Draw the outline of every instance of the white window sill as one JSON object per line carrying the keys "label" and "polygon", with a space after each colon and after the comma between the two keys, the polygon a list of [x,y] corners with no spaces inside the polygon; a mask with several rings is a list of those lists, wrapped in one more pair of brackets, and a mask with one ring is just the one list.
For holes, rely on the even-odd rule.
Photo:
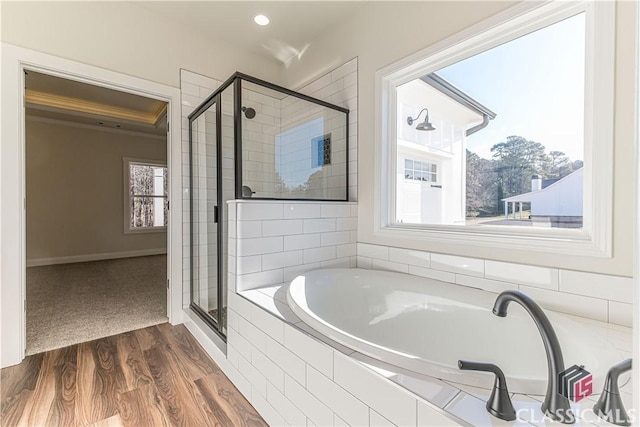
{"label": "white window sill", "polygon": [[498,226],[436,225],[427,226],[406,224],[398,224],[391,226],[378,228],[374,233],[375,236],[387,239],[404,239],[441,244],[457,244],[485,248],[489,247],[516,250],[538,251],[548,253],[588,256],[602,258],[607,258],[611,256],[609,248],[591,238],[585,230],[555,230],[539,229],[523,230],[515,235],[510,227]]}

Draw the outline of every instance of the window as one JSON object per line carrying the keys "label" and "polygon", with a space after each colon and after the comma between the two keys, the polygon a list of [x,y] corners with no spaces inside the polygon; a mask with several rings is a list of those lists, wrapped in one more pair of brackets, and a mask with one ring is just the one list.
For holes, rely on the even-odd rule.
{"label": "window", "polygon": [[417,160],[405,159],[405,170],[404,175],[405,179],[410,180],[429,182],[436,183],[437,181],[437,165],[432,163],[426,162],[421,162]]}
{"label": "window", "polygon": [[141,160],[124,159],[125,177],[125,233],[147,232],[154,231],[165,231],[168,223],[168,205],[167,188],[168,178],[166,165],[158,162]]}
{"label": "window", "polygon": [[326,135],[317,137],[311,139],[312,145],[312,163],[311,167],[314,168],[320,167],[331,164],[331,133]]}
{"label": "window", "polygon": [[[565,253],[610,256],[612,191],[614,7],[600,2],[568,3],[558,1],[542,4],[523,4],[377,72],[377,110],[381,125],[375,130],[380,156],[375,159],[384,173],[377,181],[376,218],[377,234],[442,241],[480,244],[483,240],[499,246]],[[413,185],[414,180],[424,183],[419,188]]]}
{"label": "window", "polygon": [[[414,79],[398,87],[396,109],[399,115],[396,148],[399,157],[409,150],[420,150],[427,153],[445,150],[451,155],[441,160],[449,171],[455,164],[466,163],[449,180],[452,184],[442,191],[419,195],[423,210],[429,210],[436,201],[444,206],[440,219],[422,215],[418,217],[421,224],[466,224],[500,226],[581,228],[583,224],[583,182],[584,138],[585,12],[572,16]],[[405,179],[431,182],[431,164],[405,160]],[[425,105],[428,112],[424,122],[417,125],[411,122],[423,112]],[[400,199],[403,183],[397,182],[396,205]]]}

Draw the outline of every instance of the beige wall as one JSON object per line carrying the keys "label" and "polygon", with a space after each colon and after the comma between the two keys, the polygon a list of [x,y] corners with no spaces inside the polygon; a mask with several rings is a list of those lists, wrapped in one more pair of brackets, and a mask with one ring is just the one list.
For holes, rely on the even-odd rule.
{"label": "beige wall", "polygon": [[1,1],[0,6],[0,33],[1,41],[23,47],[176,87],[180,84],[180,68],[224,80],[235,71],[240,71],[275,82],[279,81],[281,66],[279,62],[246,52],[219,40],[210,40],[188,27],[154,13],[132,2],[116,1],[47,1],[43,2]]}
{"label": "beige wall", "polygon": [[152,138],[71,126],[63,123],[48,123],[28,118],[26,128],[27,260],[148,250],[166,248],[167,238],[166,232],[143,234],[124,234],[123,157],[159,160],[166,161],[166,139]]}
{"label": "beige wall", "polygon": [[437,244],[416,240],[375,237],[372,213],[374,206],[374,176],[381,172],[374,169],[374,131],[377,124],[374,119],[375,96],[374,91],[374,74],[378,70],[509,7],[511,3],[475,1],[471,2],[373,2],[365,7],[349,21],[326,32],[325,36],[313,42],[301,58],[292,62],[286,70],[284,82],[287,86],[296,87],[329,69],[354,57],[358,56],[359,100],[358,112],[359,134],[359,178],[358,199],[360,204],[358,224],[358,241],[363,242],[512,262],[630,276],[633,270],[635,181],[634,176],[634,66],[635,2],[621,2],[617,3],[616,56],[616,82],[614,170],[613,258],[609,259],[574,256],[562,256],[543,253],[492,248],[476,248],[455,244]]}

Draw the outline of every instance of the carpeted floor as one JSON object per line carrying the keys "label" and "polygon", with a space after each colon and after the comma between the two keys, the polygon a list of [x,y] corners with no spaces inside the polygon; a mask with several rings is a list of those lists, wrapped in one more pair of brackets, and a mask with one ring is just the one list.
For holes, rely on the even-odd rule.
{"label": "carpeted floor", "polygon": [[27,268],[27,337],[26,354],[30,355],[157,324],[167,322],[166,311],[167,303],[166,286],[167,268],[165,255],[151,256]]}

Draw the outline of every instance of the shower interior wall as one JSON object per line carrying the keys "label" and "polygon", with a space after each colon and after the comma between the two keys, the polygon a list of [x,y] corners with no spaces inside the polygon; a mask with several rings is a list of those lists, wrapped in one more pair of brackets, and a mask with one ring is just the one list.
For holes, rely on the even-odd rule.
{"label": "shower interior wall", "polygon": [[[242,85],[242,105],[256,110],[256,117],[251,120],[242,115],[243,184],[251,188],[255,193],[254,197],[263,198],[324,199],[343,200],[347,198],[345,184],[346,180],[347,126],[342,113],[293,96],[283,94],[243,80]],[[313,140],[331,134],[331,163],[321,167],[315,163]]]}
{"label": "shower interior wall", "polygon": [[243,82],[241,94],[243,106],[253,108],[256,112],[256,116],[252,119],[247,119],[243,114],[242,119],[242,150],[243,160],[242,165],[243,185],[250,187],[255,193],[254,197],[273,197],[272,194],[276,179],[275,156],[275,138],[279,131],[281,123],[281,101],[269,91],[265,90],[258,93],[259,86]]}

